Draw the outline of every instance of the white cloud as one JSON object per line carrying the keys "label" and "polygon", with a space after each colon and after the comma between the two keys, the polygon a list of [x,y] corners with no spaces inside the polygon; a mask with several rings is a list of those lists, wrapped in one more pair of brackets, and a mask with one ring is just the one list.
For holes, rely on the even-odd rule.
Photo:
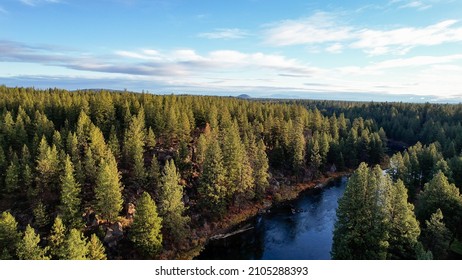
{"label": "white cloud", "polygon": [[423,2],[419,1],[412,1],[410,2],[400,6],[399,8],[415,8],[419,10],[424,10],[428,9],[432,7],[432,5],[424,4]]}
{"label": "white cloud", "polygon": [[245,53],[233,50],[218,50],[210,52],[205,55],[198,54],[195,50],[189,49],[178,49],[165,54],[158,51],[152,50],[153,55],[147,55],[147,50],[135,51],[116,51],[115,55],[125,58],[142,60],[147,62],[152,61],[156,61],[156,67],[166,67],[179,66],[190,73],[197,70],[204,71],[213,72],[217,70],[227,70],[231,71],[244,72],[250,69],[267,69],[271,70],[297,74],[308,75],[319,71],[319,68],[311,67],[301,63],[294,59],[291,59],[281,55],[269,54],[265,54],[260,52],[250,53]]}
{"label": "white cloud", "polygon": [[58,3],[62,3],[64,1],[60,0],[18,0],[21,2],[26,5],[31,6],[36,6],[40,4],[47,3],[54,3],[54,4]]}
{"label": "white cloud", "polygon": [[339,43],[334,43],[336,44],[333,44],[326,48],[326,51],[332,53],[341,53],[343,49],[343,45]]}
{"label": "white cloud", "polygon": [[400,9],[405,9],[407,8],[421,10],[419,11],[430,9],[436,2],[440,2],[436,0],[392,0],[387,4],[390,6],[398,5],[397,8]]}
{"label": "white cloud", "polygon": [[158,60],[160,59],[159,54],[156,50],[142,50],[140,53],[136,52],[129,51],[125,51],[121,50],[123,51],[116,51],[115,54],[122,57],[129,58],[137,59],[154,60]]}
{"label": "white cloud", "polygon": [[269,25],[269,29],[265,30],[266,43],[277,46],[284,46],[306,44],[313,44],[329,42],[336,42],[351,39],[354,34],[352,34],[352,28],[348,26],[343,26],[335,22],[335,18],[330,14],[322,12],[318,12],[310,17],[298,20],[286,20]]}
{"label": "white cloud", "polygon": [[218,28],[211,32],[202,33],[198,34],[198,37],[210,39],[238,39],[246,37],[249,35],[247,32],[237,28]]}
{"label": "white cloud", "polygon": [[462,54],[456,54],[458,55],[436,56],[417,56],[409,58],[388,60],[384,61],[374,64],[371,68],[378,69],[403,68],[401,67],[414,67],[430,65],[443,64],[454,62],[458,60],[462,60]]}
{"label": "white cloud", "polygon": [[452,27],[459,21],[455,20],[446,20],[430,26],[419,28],[411,27],[407,27],[384,31],[380,30],[367,29],[359,30],[355,34],[357,38],[350,46],[353,48],[361,49],[367,53],[374,55],[387,54],[385,53],[406,54],[409,50],[418,46],[433,46],[451,42],[462,42],[462,27]]}
{"label": "white cloud", "polygon": [[265,32],[265,43],[276,46],[307,45],[312,47],[321,45],[328,52],[340,52],[345,47],[361,50],[370,55],[382,55],[387,54],[404,55],[414,48],[421,46],[432,46],[455,42],[462,42],[462,27],[458,24],[459,20],[445,20],[432,25],[421,27],[405,27],[390,29],[359,28],[354,26],[344,25],[337,21],[333,14],[328,14],[319,12],[306,19],[292,20],[287,20],[269,25],[269,27]]}

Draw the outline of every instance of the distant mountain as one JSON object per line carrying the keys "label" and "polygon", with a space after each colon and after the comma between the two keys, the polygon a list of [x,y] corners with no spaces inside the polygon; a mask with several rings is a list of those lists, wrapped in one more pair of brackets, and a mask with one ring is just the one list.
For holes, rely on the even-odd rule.
{"label": "distant mountain", "polygon": [[244,99],[251,99],[252,97],[246,94],[242,94],[238,96],[237,97],[237,98]]}

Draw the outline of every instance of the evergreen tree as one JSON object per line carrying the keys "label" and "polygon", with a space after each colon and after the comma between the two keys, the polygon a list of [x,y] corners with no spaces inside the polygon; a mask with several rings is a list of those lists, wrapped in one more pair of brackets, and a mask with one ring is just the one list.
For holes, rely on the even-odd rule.
{"label": "evergreen tree", "polygon": [[161,235],[162,219],[158,216],[156,205],[149,194],[144,192],[138,200],[136,213],[129,235],[130,239],[139,250],[148,258],[154,257],[162,248],[162,233]]}
{"label": "evergreen tree", "polygon": [[121,155],[119,139],[118,139],[115,127],[113,126],[111,126],[110,135],[109,134],[108,144],[108,148],[109,148],[116,159],[120,159],[120,155]]}
{"label": "evergreen tree", "polygon": [[114,221],[122,209],[123,200],[122,197],[122,186],[120,182],[120,176],[115,159],[109,151],[107,158],[103,160],[99,169],[96,182],[95,193],[96,202],[95,207],[98,214],[109,221]]}
{"label": "evergreen tree", "polygon": [[145,122],[144,111],[140,111],[137,115],[132,117],[130,124],[125,132],[124,145],[124,153],[126,165],[132,172],[131,177],[132,182],[137,186],[141,186],[145,183],[146,177],[145,171],[144,164],[145,128]]}
{"label": "evergreen tree", "polygon": [[35,206],[33,210],[34,222],[35,226],[39,228],[42,228],[48,225],[50,221],[48,213],[47,208],[40,199]]}
{"label": "evergreen tree", "polygon": [[89,149],[91,149],[93,157],[94,160],[97,165],[101,162],[102,159],[106,157],[107,151],[108,149],[103,134],[99,128],[93,125],[91,125],[89,133]]}
{"label": "evergreen tree", "polygon": [[62,139],[61,135],[59,131],[55,130],[53,134],[52,141],[52,145],[54,145],[58,151],[63,150],[63,148],[64,148]]}
{"label": "evergreen tree", "polygon": [[55,218],[55,219],[50,233],[48,246],[49,244],[51,256],[55,259],[63,259],[65,256],[64,248],[65,244],[66,236],[66,229],[61,218],[59,216]]}
{"label": "evergreen tree", "polygon": [[69,155],[67,155],[64,164],[64,168],[63,173],[60,179],[61,181],[61,200],[60,211],[63,218],[66,223],[72,227],[78,227],[81,220],[79,216],[80,208],[80,188],[74,177],[74,169]]}
{"label": "evergreen tree", "polygon": [[145,145],[146,149],[152,151],[156,145],[156,140],[155,135],[151,127],[149,127],[145,135]]}
{"label": "evergreen tree", "polygon": [[424,191],[420,194],[417,211],[417,215],[421,221],[430,219],[430,216],[438,210],[436,209],[441,209],[442,213],[445,218],[444,222],[454,235],[459,232],[462,219],[462,198],[459,193],[459,189],[456,188],[454,184],[450,184],[443,172],[439,171],[438,172],[429,183],[425,184]]}
{"label": "evergreen tree", "polygon": [[91,147],[89,147],[85,150],[83,166],[85,172],[84,176],[86,184],[87,183],[93,185],[96,181],[98,170],[97,164],[94,157]]}
{"label": "evergreen tree", "polygon": [[92,260],[106,260],[107,258],[105,253],[105,249],[102,243],[98,237],[94,234],[92,234],[88,243],[88,248],[87,259]]}
{"label": "evergreen tree", "polygon": [[265,195],[266,190],[269,186],[269,173],[268,175],[269,164],[267,155],[265,151],[266,147],[263,141],[264,140],[260,140],[257,145],[256,153],[253,170],[254,170],[255,186],[255,193],[257,198],[260,199]]}
{"label": "evergreen tree", "polygon": [[64,259],[71,260],[86,260],[88,253],[88,248],[87,244],[86,239],[81,232],[76,229],[71,229],[64,242],[63,255]]}
{"label": "evergreen tree", "polygon": [[235,122],[223,131],[223,143],[222,147],[223,151],[223,166],[226,171],[226,176],[225,178],[226,182],[228,199],[235,200],[237,194],[245,192],[253,187],[252,169],[249,161],[244,149],[244,146],[240,140],[239,131],[236,123]]}
{"label": "evergreen tree", "polygon": [[190,217],[184,216],[185,208],[184,204],[182,200],[183,194],[183,187],[179,183],[180,177],[177,171],[173,160],[169,160],[164,167],[163,174],[160,182],[162,182],[159,193],[159,212],[163,220],[163,227],[169,231],[176,241],[180,241],[186,234],[186,228]]}
{"label": "evergreen tree", "polygon": [[5,181],[5,191],[8,193],[12,193],[16,192],[19,188],[19,167],[16,161],[11,161],[7,169],[6,168]]}
{"label": "evergreen tree", "polygon": [[227,191],[224,184],[225,180],[225,170],[223,164],[223,156],[219,144],[214,138],[208,146],[203,167],[203,171],[200,178],[200,185],[198,189],[201,199],[202,208],[208,210],[213,216],[217,217],[224,214],[227,206],[226,199]]}
{"label": "evergreen tree", "polygon": [[390,191],[390,208],[388,209],[389,229],[388,240],[389,244],[388,253],[388,259],[416,259],[415,251],[414,251],[417,244],[420,233],[419,223],[416,219],[414,212],[414,206],[408,202],[407,190],[400,179],[398,182],[394,184]]}
{"label": "evergreen tree", "polygon": [[156,156],[154,155],[151,161],[151,164],[147,174],[149,188],[149,192],[155,194],[157,194],[158,190],[158,186],[160,183],[160,168],[159,163]]}
{"label": "evergreen tree", "polygon": [[40,235],[36,234],[33,228],[29,224],[26,228],[24,235],[22,239],[18,244],[17,249],[17,255],[20,260],[47,260],[50,258],[46,254],[47,249],[43,249],[38,245],[40,241]]}
{"label": "evergreen tree", "polygon": [[344,195],[339,201],[337,213],[337,221],[335,225],[332,249],[332,257],[335,259],[385,259],[387,254],[387,249],[389,244],[386,238],[387,233],[386,228],[386,215],[385,211],[389,204],[389,200],[385,196],[388,192],[392,182],[383,180],[380,168],[369,170],[366,164],[362,163],[349,179]]}
{"label": "evergreen tree", "polygon": [[201,167],[205,159],[205,157],[207,146],[207,140],[205,135],[203,134],[201,134],[198,139],[197,143],[196,154],[196,161],[199,165]]}
{"label": "evergreen tree", "polygon": [[424,242],[429,250],[431,251],[435,259],[445,259],[447,256],[447,252],[449,248],[451,237],[451,232],[446,227],[443,221],[443,214],[441,210],[437,208],[436,212],[431,215],[430,220],[425,221],[426,227],[424,230],[423,235]]}
{"label": "evergreen tree", "polygon": [[54,190],[59,180],[59,161],[58,154],[57,150],[55,146],[49,147],[44,136],[39,145],[36,169],[37,173],[36,182],[39,190],[43,192],[49,192]]}
{"label": "evergreen tree", "polygon": [[301,172],[302,172],[305,165],[305,149],[306,143],[305,138],[303,134],[303,125],[299,122],[297,122],[294,128],[293,137],[292,141],[291,142],[293,158],[292,161],[292,165],[293,169],[296,173],[298,178],[299,178]]}
{"label": "evergreen tree", "polygon": [[312,142],[310,152],[310,165],[313,170],[315,177],[319,177],[320,173],[321,174],[320,170],[322,163],[322,157],[320,153],[320,151],[319,142],[315,139],[313,139]]}
{"label": "evergreen tree", "polygon": [[16,254],[16,249],[17,245],[20,240],[20,234],[17,229],[17,223],[14,217],[8,212],[2,212],[0,219],[0,259],[11,259],[15,258]]}

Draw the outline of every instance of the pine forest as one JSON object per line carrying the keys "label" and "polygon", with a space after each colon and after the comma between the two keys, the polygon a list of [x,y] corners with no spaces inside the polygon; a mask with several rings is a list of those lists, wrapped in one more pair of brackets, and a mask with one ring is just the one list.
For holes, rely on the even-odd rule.
{"label": "pine forest", "polygon": [[0,86],[0,259],[40,260],[77,259],[101,260],[112,259],[191,259],[198,255],[210,238],[274,205],[293,199],[302,192],[335,177],[350,176],[344,194],[338,203],[331,255],[333,259],[449,259],[462,258],[462,109],[461,105],[261,99],[188,95],[161,95],[123,91],[40,89]]}

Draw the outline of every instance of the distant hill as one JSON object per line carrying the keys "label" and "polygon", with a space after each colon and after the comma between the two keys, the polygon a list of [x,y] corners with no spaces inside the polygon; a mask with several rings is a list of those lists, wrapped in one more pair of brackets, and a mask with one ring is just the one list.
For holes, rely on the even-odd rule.
{"label": "distant hill", "polygon": [[238,96],[237,97],[237,98],[244,99],[251,99],[252,97],[246,94],[242,94]]}

